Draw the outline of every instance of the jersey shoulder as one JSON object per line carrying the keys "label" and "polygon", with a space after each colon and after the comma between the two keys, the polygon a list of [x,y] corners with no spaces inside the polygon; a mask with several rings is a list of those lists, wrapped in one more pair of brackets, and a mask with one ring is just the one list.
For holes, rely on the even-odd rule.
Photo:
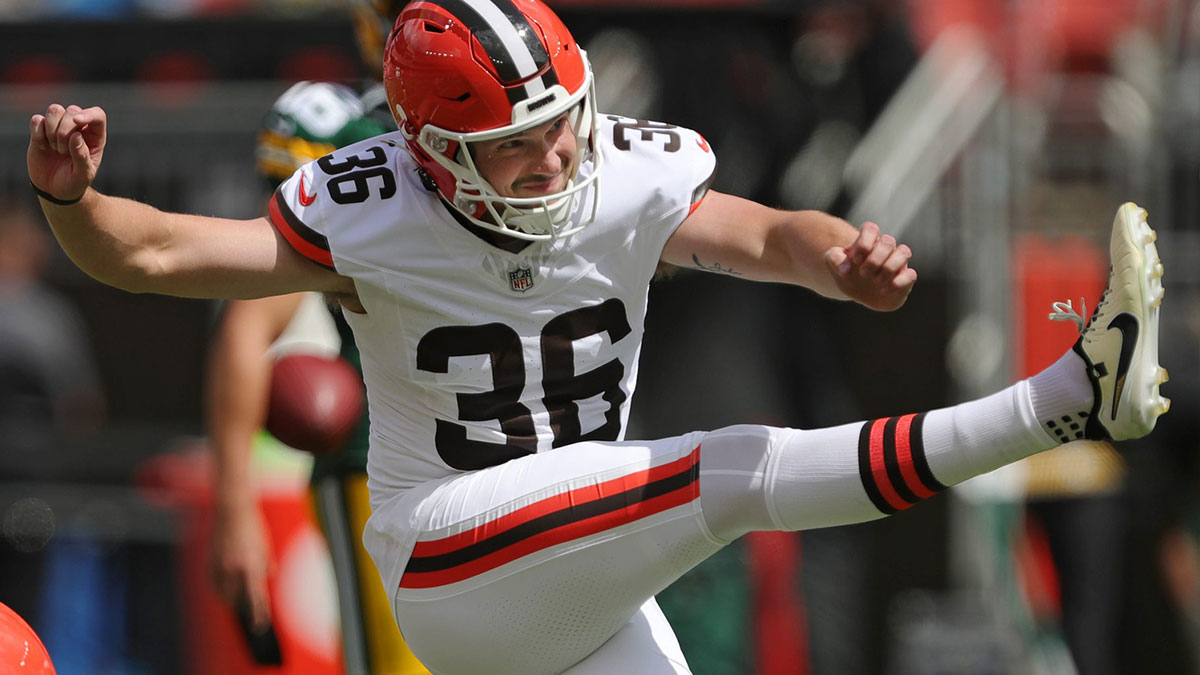
{"label": "jersey shoulder", "polygon": [[415,166],[399,132],[390,132],[348,145],[303,165],[279,185],[269,202],[268,217],[293,248],[310,259],[330,268],[335,267],[329,241],[330,236],[354,231],[359,233],[387,227],[396,214],[405,212],[410,200],[428,198],[416,175]]}
{"label": "jersey shoulder", "polygon": [[[597,126],[604,181],[612,183],[623,200],[640,194],[644,199],[633,199],[652,217],[671,217],[682,212],[686,216],[703,197],[715,176],[717,161],[711,146],[700,133],[678,125],[601,113]],[[683,217],[673,218],[681,222]]]}

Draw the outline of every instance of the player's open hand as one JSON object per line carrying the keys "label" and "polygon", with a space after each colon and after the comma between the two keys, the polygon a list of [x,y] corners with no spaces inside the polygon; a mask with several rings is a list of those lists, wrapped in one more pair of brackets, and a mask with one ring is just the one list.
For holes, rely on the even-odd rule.
{"label": "player's open hand", "polygon": [[894,311],[904,304],[917,279],[917,272],[908,265],[912,254],[908,246],[897,243],[891,235],[881,234],[878,225],[867,221],[860,229],[858,236],[849,247],[833,247],[825,253],[825,262],[839,289],[849,298],[871,309],[879,311]]}
{"label": "player's open hand", "polygon": [[264,629],[269,625],[270,609],[267,581],[270,570],[270,552],[266,528],[254,504],[241,508],[217,508],[211,543],[210,571],[218,593],[234,608],[244,604],[249,613],[252,624],[258,630]]}
{"label": "player's open hand", "polygon": [[27,154],[29,177],[35,187],[61,200],[73,200],[82,195],[94,179],[98,170],[106,141],[106,113],[98,107],[84,109],[74,105],[64,107],[58,104],[51,104],[44,113],[32,116],[30,123],[30,142]]}

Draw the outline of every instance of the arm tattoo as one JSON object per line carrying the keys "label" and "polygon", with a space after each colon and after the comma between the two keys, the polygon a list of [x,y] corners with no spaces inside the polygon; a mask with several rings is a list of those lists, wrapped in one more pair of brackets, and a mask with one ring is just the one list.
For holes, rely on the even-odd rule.
{"label": "arm tattoo", "polygon": [[705,265],[699,260],[696,254],[692,254],[692,259],[696,268],[699,269],[710,272],[726,274],[734,276],[741,276],[743,273],[732,268],[723,267],[720,262],[715,262],[711,265]]}

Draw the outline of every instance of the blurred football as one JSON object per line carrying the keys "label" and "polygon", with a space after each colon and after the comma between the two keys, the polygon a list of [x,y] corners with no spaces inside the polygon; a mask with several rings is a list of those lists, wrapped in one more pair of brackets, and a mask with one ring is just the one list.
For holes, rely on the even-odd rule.
{"label": "blurred football", "polygon": [[325,454],[338,450],[347,439],[363,414],[364,390],[360,374],[344,358],[298,353],[281,356],[273,365],[266,429],[281,442],[296,449],[318,454]]}

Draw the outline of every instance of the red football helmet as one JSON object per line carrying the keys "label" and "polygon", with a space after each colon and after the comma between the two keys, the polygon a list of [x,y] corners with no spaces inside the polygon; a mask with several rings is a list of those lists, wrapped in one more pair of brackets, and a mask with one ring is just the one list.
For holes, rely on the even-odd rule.
{"label": "red football helmet", "polygon": [[31,627],[12,609],[0,602],[0,672],[15,675],[55,675],[55,669],[43,644]]}
{"label": "red football helmet", "polygon": [[[477,225],[525,240],[546,240],[576,232],[594,219],[598,206],[599,189],[593,191],[590,209],[576,209],[588,189],[598,185],[600,162],[595,126],[597,117],[592,74],[588,60],[561,20],[539,0],[417,0],[404,7],[390,36],[384,56],[384,81],[390,107],[415,159],[446,201]],[[539,198],[501,197],[479,173],[466,144],[513,135],[555,119],[565,112],[578,139],[579,154],[565,190]],[[590,170],[580,168],[590,159]]]}

